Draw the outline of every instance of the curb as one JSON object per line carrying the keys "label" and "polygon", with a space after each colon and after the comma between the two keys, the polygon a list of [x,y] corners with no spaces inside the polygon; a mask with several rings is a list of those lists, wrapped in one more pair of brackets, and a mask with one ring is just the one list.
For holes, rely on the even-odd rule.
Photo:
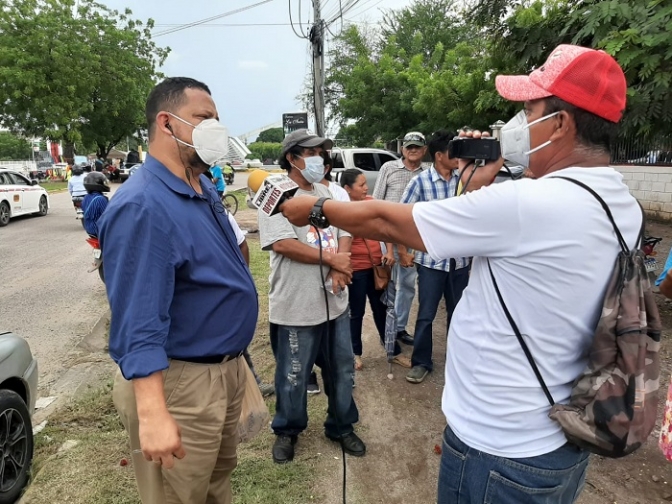
{"label": "curb", "polygon": [[49,418],[52,413],[70,399],[77,395],[82,385],[90,386],[91,382],[80,378],[88,373],[90,367],[85,364],[105,362],[110,359],[86,359],[84,355],[78,357],[73,353],[78,351],[90,356],[101,355],[104,351],[96,341],[101,338],[105,341],[106,330],[111,314],[109,307],[100,317],[89,332],[75,345],[74,350],[68,357],[73,362],[51,387],[56,399],[46,407],[35,411],[32,418],[33,427],[38,425]]}

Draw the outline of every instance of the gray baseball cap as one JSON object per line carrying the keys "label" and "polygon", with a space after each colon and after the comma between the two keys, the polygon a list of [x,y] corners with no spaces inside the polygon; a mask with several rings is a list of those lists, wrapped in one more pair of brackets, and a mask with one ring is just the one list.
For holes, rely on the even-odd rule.
{"label": "gray baseball cap", "polygon": [[301,129],[288,134],[284,139],[282,145],[282,153],[283,157],[291,148],[298,146],[305,148],[311,148],[320,146],[325,150],[331,150],[333,147],[333,142],[332,140],[320,137],[306,129]]}
{"label": "gray baseball cap", "polygon": [[421,133],[416,131],[414,132],[410,132],[405,135],[403,141],[402,147],[407,147],[413,145],[423,147],[426,145],[426,141],[425,136]]}

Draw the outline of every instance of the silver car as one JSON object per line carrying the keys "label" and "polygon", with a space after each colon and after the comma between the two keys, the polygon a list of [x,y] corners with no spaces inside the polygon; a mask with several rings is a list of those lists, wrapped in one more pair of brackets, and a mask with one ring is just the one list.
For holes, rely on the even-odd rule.
{"label": "silver car", "polygon": [[25,340],[11,333],[0,330],[0,504],[10,504],[17,501],[28,482],[33,453],[33,432],[31,418],[37,397],[38,375],[37,361],[33,357],[28,344]]}

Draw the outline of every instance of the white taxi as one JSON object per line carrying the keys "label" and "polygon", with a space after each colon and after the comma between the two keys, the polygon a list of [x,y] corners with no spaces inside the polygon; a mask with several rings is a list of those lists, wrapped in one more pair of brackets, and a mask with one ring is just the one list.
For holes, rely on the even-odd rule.
{"label": "white taxi", "polygon": [[47,191],[36,183],[38,182],[34,180],[32,181],[21,174],[11,170],[0,168],[0,227],[6,226],[9,222],[11,218],[22,215],[33,214],[43,216],[48,213],[49,205],[49,200]]}

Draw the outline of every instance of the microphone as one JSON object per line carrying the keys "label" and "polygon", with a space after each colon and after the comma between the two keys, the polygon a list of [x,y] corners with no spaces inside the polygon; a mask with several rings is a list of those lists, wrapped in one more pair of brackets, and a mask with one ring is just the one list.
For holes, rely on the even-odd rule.
{"label": "microphone", "polygon": [[252,205],[260,211],[269,216],[277,214],[282,203],[294,196],[299,186],[285,174],[269,174],[261,170],[256,170],[250,174],[248,181],[248,188],[254,195],[251,199]]}

